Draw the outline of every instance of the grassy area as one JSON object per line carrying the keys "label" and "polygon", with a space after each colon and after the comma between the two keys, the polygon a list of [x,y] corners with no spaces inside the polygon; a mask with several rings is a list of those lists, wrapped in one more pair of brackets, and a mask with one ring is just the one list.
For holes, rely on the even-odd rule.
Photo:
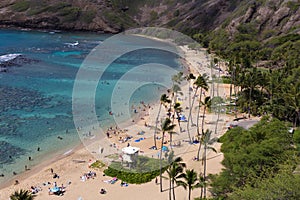
{"label": "grassy area", "polygon": [[23,12],[29,9],[30,5],[30,2],[28,1],[18,1],[20,2],[16,2],[12,7],[13,10],[17,12]]}
{"label": "grassy area", "polygon": [[93,168],[97,169],[101,169],[106,166],[104,163],[99,160],[95,161],[97,162],[92,163],[90,167]]}
{"label": "grassy area", "polygon": [[[121,162],[113,162],[104,172],[107,176],[116,177],[121,180],[129,183],[136,184],[140,184],[144,183],[149,182],[159,175],[160,174],[159,165],[159,161],[158,159],[150,158],[143,156],[139,156],[135,165],[135,166],[130,169],[126,167],[123,166]],[[163,166],[166,164],[165,161]],[[162,170],[165,171],[165,169]]]}

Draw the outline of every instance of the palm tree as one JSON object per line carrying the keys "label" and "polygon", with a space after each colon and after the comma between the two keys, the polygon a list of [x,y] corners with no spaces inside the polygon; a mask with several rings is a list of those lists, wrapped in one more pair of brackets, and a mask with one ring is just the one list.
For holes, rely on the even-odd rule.
{"label": "palm tree", "polygon": [[200,93],[200,100],[201,102],[202,94],[202,89],[206,90],[206,91],[208,90],[208,86],[206,80],[206,74],[203,74],[203,76],[201,75],[199,75],[194,83],[195,86],[196,84],[196,87],[193,98],[192,103],[192,104],[189,110],[189,114],[187,124],[187,130],[190,141],[191,144],[192,142],[190,135],[189,128],[189,123],[191,120],[191,116],[192,110],[194,106],[195,98],[196,100],[196,95],[199,89],[200,88],[201,88]]}
{"label": "palm tree", "polygon": [[[191,109],[191,80],[193,80],[197,78],[192,74],[194,73],[190,73],[190,74],[186,76],[186,80],[188,81],[189,86],[188,91],[189,89],[188,93],[189,97],[189,109]],[[192,125],[193,123],[192,117],[191,115],[191,120],[190,118]]]}
{"label": "palm tree", "polygon": [[173,141],[172,137],[173,139],[173,134],[177,134],[176,133],[175,131],[169,131],[168,134],[169,132],[169,136],[170,140],[169,141],[170,145],[169,145],[172,150],[173,148],[172,143]]}
{"label": "palm tree", "polygon": [[160,153],[160,189],[161,193],[163,191],[162,188],[162,155],[163,151],[162,153],[164,142],[165,132],[171,132],[175,127],[175,125],[173,124],[171,124],[171,120],[168,118],[166,118],[163,122],[161,126],[162,133],[162,137]]}
{"label": "palm tree", "polygon": [[179,180],[179,181],[176,182],[176,184],[185,188],[186,189],[188,189],[188,199],[190,200],[191,198],[191,191],[195,188],[199,187],[199,184],[197,184],[197,174],[194,170],[194,169],[191,170],[187,169],[185,173],[183,173],[177,177],[179,178],[183,178],[184,181]]}
{"label": "palm tree", "polygon": [[257,70],[257,68],[253,68],[252,71],[250,70],[245,71],[245,75],[243,80],[242,80],[246,90],[249,91],[248,95],[246,95],[246,98],[248,98],[248,116],[250,119],[251,113],[251,109],[253,97],[253,92],[255,88],[256,88],[260,81],[260,74]]}
{"label": "palm tree", "polygon": [[[172,101],[174,104],[175,105],[176,104],[177,96],[178,93],[182,95],[184,94],[181,92],[181,89],[179,85],[175,84],[173,84],[172,89],[172,94],[170,106],[169,109],[171,113],[172,105]],[[175,115],[172,116],[175,117]]]}
{"label": "palm tree", "polygon": [[200,90],[200,94],[199,103],[198,107],[199,105],[197,116],[197,133],[198,137],[200,135],[199,126],[199,120],[200,114],[199,116],[200,110],[200,109],[202,102],[202,95],[203,91],[202,93],[203,90],[208,91],[208,87],[209,89],[207,82],[207,78],[205,74],[204,76],[202,76],[198,82],[195,83],[198,84],[201,89]]}
{"label": "palm tree", "polygon": [[290,110],[289,118],[291,118],[293,122],[293,126],[296,127],[299,122],[300,124],[300,82],[299,77],[300,71],[299,69],[296,69],[292,70],[292,75],[289,76],[286,80],[284,85],[283,90],[284,101],[287,108],[288,109]]}
{"label": "palm tree", "polygon": [[211,99],[209,95],[208,97],[206,97],[203,103],[204,106],[202,118],[202,127],[201,125],[202,129],[202,134],[204,130],[204,120],[206,112],[206,109],[209,108],[210,108],[211,104]]}
{"label": "palm tree", "polygon": [[[170,200],[173,193],[173,200],[175,200],[175,183],[177,180],[179,176],[183,171],[183,170],[186,166],[186,164],[181,161],[183,161],[181,157],[176,157],[173,161],[174,156],[174,152],[172,151],[169,156],[168,159],[169,160],[168,163],[170,163],[169,168],[168,166],[167,171],[169,178],[169,198]],[[172,189],[172,194],[171,192]]]}
{"label": "palm tree", "polygon": [[205,179],[202,173],[199,173],[199,175],[198,182],[196,187],[197,187],[201,188],[200,193],[200,200],[203,198],[203,192],[204,188],[206,185],[207,184]]}
{"label": "palm tree", "polygon": [[156,136],[157,132],[157,128],[159,120],[159,117],[161,110],[162,105],[166,105],[166,103],[170,103],[170,99],[167,98],[169,97],[165,94],[162,94],[160,100],[160,104],[158,113],[155,124],[154,139],[154,146],[157,150]]}
{"label": "palm tree", "polygon": [[[181,133],[180,119],[180,113],[182,112],[182,108],[180,103],[176,102],[174,106],[174,110],[176,114],[178,121],[178,125]],[[173,122],[174,124],[174,119]]]}
{"label": "palm tree", "polygon": [[10,199],[13,200],[33,200],[35,197],[35,195],[32,195],[31,192],[27,191],[29,190],[24,190],[20,189],[22,190],[16,191],[12,194],[10,195]]}
{"label": "palm tree", "polygon": [[210,97],[208,97],[210,96],[206,97],[204,102],[203,103],[204,106],[202,120],[202,134],[201,138],[199,134],[198,137],[200,137],[199,141],[199,145],[196,158],[197,158],[198,161],[200,157],[200,153],[202,145],[205,142],[203,141],[205,136],[204,129],[204,121],[206,109],[210,107],[211,103]]}
{"label": "palm tree", "polygon": [[[217,86],[217,98],[220,98],[219,94],[219,90],[220,74],[220,65],[218,59],[215,58],[214,60],[218,67],[218,76],[217,81],[218,79]],[[217,107],[217,118],[215,128],[215,134],[217,134],[218,126],[218,124],[220,116],[220,103],[222,102],[217,102],[216,109]]]}
{"label": "palm tree", "polygon": [[[203,135],[204,152],[202,158],[202,162],[204,166],[203,169],[203,178],[206,182],[206,178],[207,162],[207,150],[211,150],[217,153],[216,149],[214,149],[211,145],[217,141],[219,139],[215,138],[211,138],[212,131],[211,131],[207,129]],[[206,184],[204,184],[203,191],[204,198],[206,198]]]}
{"label": "palm tree", "polygon": [[[172,93],[171,102],[172,100],[175,104],[177,97],[177,93],[180,93],[182,95],[181,89],[180,86],[179,86],[184,79],[183,74],[183,72],[178,72],[178,73],[172,76],[172,87],[171,89]],[[172,105],[172,101],[170,104],[170,113],[171,111]]]}

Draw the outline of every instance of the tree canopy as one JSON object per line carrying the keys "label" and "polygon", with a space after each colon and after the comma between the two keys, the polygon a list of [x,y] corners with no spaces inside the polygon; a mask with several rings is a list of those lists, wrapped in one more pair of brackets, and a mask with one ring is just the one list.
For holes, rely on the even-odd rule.
{"label": "tree canopy", "polygon": [[287,164],[289,167],[289,173],[291,174],[296,165],[296,161],[295,157],[296,153],[296,149],[291,145],[293,141],[292,135],[288,131],[288,127],[282,122],[277,119],[270,119],[265,117],[256,125],[250,129],[246,130],[240,127],[234,128],[226,132],[220,139],[222,143],[221,151],[224,153],[224,159],[222,163],[225,168],[220,174],[221,175],[212,176],[212,193],[217,196],[227,197],[231,193],[245,189],[262,187],[262,185],[257,185],[259,181],[272,182],[271,179],[283,169]]}

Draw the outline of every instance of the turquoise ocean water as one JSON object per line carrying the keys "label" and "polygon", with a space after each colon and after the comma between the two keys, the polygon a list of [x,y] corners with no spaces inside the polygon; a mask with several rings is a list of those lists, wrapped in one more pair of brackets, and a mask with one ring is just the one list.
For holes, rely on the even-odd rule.
{"label": "turquoise ocean water", "polygon": [[[72,92],[75,77],[84,59],[91,51],[95,47],[111,36],[106,34],[80,33],[47,32],[12,30],[0,30],[0,56],[10,54],[21,54],[26,62],[10,66],[7,72],[0,72],[0,173],[5,176],[0,178],[0,184],[13,177],[13,172],[20,173],[24,171],[24,165],[31,167],[46,159],[50,158],[59,151],[63,152],[73,148],[81,142],[75,128],[72,115]],[[175,54],[152,49],[146,49],[128,53],[115,60],[108,70],[103,75],[102,80],[113,83],[134,67],[146,63],[159,63],[176,68],[180,68]],[[109,114],[112,92],[114,84],[98,86],[96,97],[96,103],[101,97],[101,103],[96,105],[97,118],[103,129],[113,123]],[[133,95],[132,102],[144,101],[149,102],[159,99],[159,91],[155,85],[142,88]],[[145,39],[144,41],[160,46],[166,46],[166,43]],[[114,41],[119,45],[132,45],[131,39],[123,41]],[[34,160],[28,161],[29,155]],[[78,45],[69,45],[74,43],[78,41]]]}

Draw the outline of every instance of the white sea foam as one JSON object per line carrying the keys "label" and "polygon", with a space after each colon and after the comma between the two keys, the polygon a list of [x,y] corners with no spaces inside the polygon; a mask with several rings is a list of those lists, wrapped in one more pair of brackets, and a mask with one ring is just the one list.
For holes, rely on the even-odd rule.
{"label": "white sea foam", "polygon": [[73,150],[74,149],[72,149],[67,151],[62,155],[67,155],[71,153]]}
{"label": "white sea foam", "polygon": [[0,63],[8,62],[9,61],[13,60],[19,56],[23,55],[21,54],[4,54],[6,55],[1,55],[0,58]]}

